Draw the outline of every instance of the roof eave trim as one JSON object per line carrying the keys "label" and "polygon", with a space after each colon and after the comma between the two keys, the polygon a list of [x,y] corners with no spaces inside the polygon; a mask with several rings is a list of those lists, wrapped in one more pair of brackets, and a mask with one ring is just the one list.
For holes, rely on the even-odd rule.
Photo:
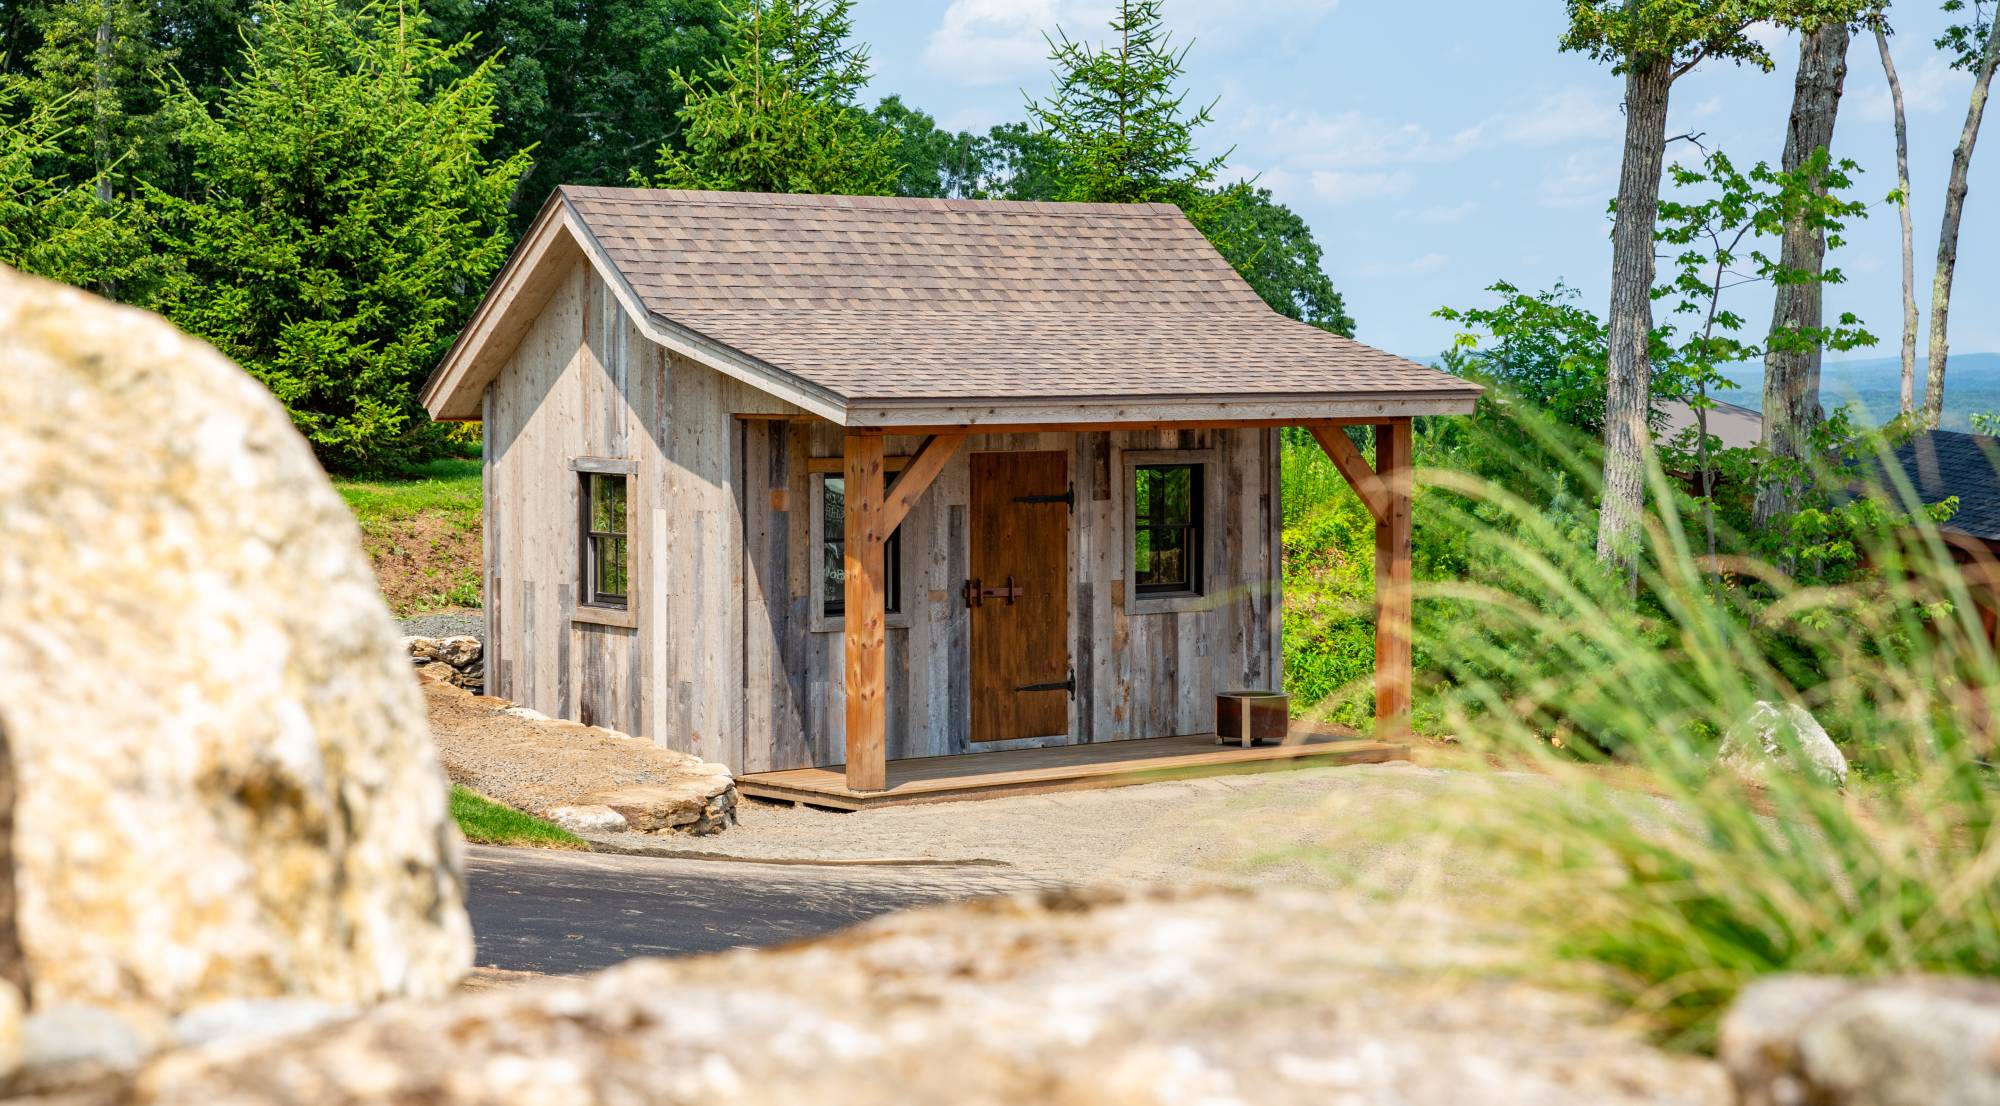
{"label": "roof eave trim", "polygon": [[463,421],[480,419],[483,392],[526,332],[527,325],[508,333],[503,326],[519,312],[539,313],[553,287],[535,290],[526,303],[518,294],[523,284],[543,269],[552,250],[561,248],[566,229],[560,217],[561,199],[552,194],[487,290],[473,314],[419,391],[420,402],[436,421]]}
{"label": "roof eave trim", "polygon": [[1303,422],[1327,419],[1389,419],[1406,417],[1464,415],[1473,413],[1482,390],[1469,385],[1467,389],[1422,393],[1333,394],[1329,395],[1121,396],[969,401],[908,401],[850,400],[847,425],[872,428],[1089,423],[1165,424],[1191,422]]}

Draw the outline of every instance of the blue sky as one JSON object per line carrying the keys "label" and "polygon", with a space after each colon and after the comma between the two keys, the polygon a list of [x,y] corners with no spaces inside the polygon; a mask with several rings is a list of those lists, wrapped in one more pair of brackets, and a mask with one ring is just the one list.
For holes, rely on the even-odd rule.
{"label": "blue sky", "polygon": [[[1450,326],[1430,316],[1436,306],[1483,303],[1482,288],[1501,277],[1534,289],[1565,279],[1601,314],[1608,292],[1607,202],[1615,189],[1622,124],[1619,79],[1589,58],[1557,52],[1564,7],[1558,0],[1433,0],[1428,4],[1380,0],[1167,0],[1166,13],[1179,41],[1193,38],[1187,85],[1197,99],[1217,98],[1210,153],[1228,150],[1235,175],[1253,174],[1310,222],[1365,341],[1402,354],[1431,355],[1451,340]],[[952,128],[979,128],[1023,116],[1023,96],[1048,89],[1045,31],[1059,25],[1073,36],[1100,34],[1111,6],[1104,0],[857,0],[857,32],[873,48],[873,96],[897,93]],[[1891,13],[1901,32],[1892,42],[1909,104],[1919,304],[1925,311],[1949,155],[1964,118],[1969,77],[1946,67],[1931,42],[1944,22],[1935,2],[1901,1]],[[1762,34],[1778,65],[1773,73],[1711,62],[1676,85],[1670,133],[1695,132],[1742,164],[1779,158],[1796,59],[1796,42],[1772,30]],[[1992,108],[1972,170],[1953,304],[1951,340],[1956,353],[2000,349],[2000,125]],[[1900,338],[1898,231],[1894,207],[1878,202],[1833,258],[1850,279],[1830,293],[1829,307],[1857,311],[1882,340],[1873,354],[1895,354]],[[1893,143],[1886,86],[1872,37],[1855,39],[1834,152],[1864,166],[1855,195],[1879,202],[1894,187]],[[1746,289],[1734,306],[1758,325],[1769,316],[1769,294]],[[1670,153],[1698,157],[1685,143]]]}

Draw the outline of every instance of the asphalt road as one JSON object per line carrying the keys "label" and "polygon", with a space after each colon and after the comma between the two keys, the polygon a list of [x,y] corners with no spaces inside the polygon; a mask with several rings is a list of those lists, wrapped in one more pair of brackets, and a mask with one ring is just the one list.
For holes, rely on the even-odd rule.
{"label": "asphalt road", "polygon": [[686,955],[777,944],[824,934],[892,910],[1017,888],[1022,882],[992,869],[819,867],[764,865],[470,846],[467,865],[468,901],[480,966],[555,974],[595,971],[633,957]]}

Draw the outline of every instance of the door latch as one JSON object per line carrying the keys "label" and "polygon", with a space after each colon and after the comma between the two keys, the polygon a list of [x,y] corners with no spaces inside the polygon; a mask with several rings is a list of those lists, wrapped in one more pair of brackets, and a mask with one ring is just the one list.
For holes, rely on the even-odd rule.
{"label": "door latch", "polygon": [[985,599],[1001,599],[1011,606],[1017,598],[1025,596],[1025,588],[1016,585],[1013,575],[1008,575],[1004,587],[985,587],[980,579],[968,579],[962,589],[962,594],[968,607],[980,607]]}
{"label": "door latch", "polygon": [[1012,499],[1013,503],[1026,504],[1064,503],[1073,514],[1075,502],[1074,487],[1072,483],[1065,493],[1017,496]]}
{"label": "door latch", "polygon": [[1075,678],[1074,669],[1070,668],[1066,680],[1059,682],[1038,683],[1017,687],[1016,692],[1030,692],[1063,691],[1074,697],[1075,693]]}

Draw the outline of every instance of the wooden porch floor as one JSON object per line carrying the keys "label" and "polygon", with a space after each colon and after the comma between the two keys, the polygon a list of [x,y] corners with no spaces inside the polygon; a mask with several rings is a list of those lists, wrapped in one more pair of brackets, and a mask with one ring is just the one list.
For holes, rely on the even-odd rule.
{"label": "wooden porch floor", "polygon": [[1407,746],[1366,740],[1326,727],[1296,728],[1285,744],[1252,746],[1221,745],[1209,734],[888,761],[886,791],[858,793],[846,787],[843,765],[749,774],[738,778],[739,791],[745,796],[851,811],[899,805],[955,801],[1120,786],[1206,776],[1410,759]]}

